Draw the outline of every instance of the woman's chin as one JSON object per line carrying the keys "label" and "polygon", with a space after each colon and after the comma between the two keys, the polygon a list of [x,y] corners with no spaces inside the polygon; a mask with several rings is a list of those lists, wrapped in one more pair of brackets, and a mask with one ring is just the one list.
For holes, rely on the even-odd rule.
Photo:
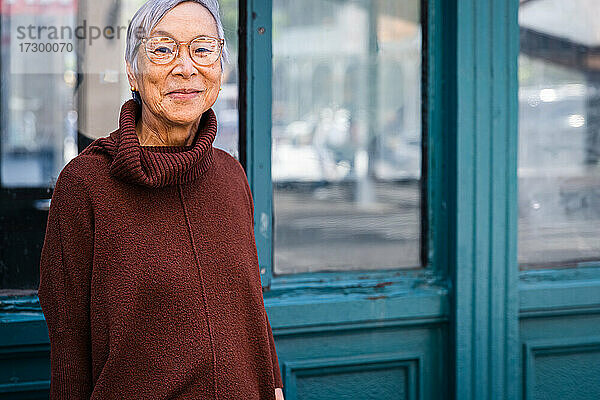
{"label": "woman's chin", "polygon": [[187,124],[192,123],[202,116],[203,112],[201,105],[197,104],[186,104],[182,105],[169,107],[166,111],[166,114],[169,120],[175,123],[180,124]]}
{"label": "woman's chin", "polygon": [[193,116],[191,115],[168,115],[168,119],[172,124],[177,125],[190,125],[194,123],[200,118],[202,114],[198,114]]}

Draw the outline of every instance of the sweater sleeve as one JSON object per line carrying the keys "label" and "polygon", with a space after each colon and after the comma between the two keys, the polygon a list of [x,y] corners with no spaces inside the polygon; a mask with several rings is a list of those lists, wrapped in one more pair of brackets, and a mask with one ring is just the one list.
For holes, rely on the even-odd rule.
{"label": "sweater sleeve", "polygon": [[[268,316],[265,309],[265,315],[269,339],[270,349],[272,361],[273,371],[273,375],[276,388],[283,388],[282,378],[277,355],[271,326],[269,321]],[[249,207],[249,211],[253,227],[254,225],[254,208],[253,199],[250,187],[244,172],[244,180],[246,193],[248,197]]]}
{"label": "sweater sleeve", "polygon": [[50,341],[51,380],[50,391],[50,399],[89,399],[92,391],[91,343],[89,306],[92,257],[94,239],[93,220],[93,209],[82,183],[67,172],[68,164],[59,175],[52,197],[47,221],[46,232],[40,260],[40,283],[38,289],[39,302],[45,317]]}
{"label": "sweater sleeve", "polygon": [[283,385],[281,373],[277,355],[271,326],[267,315],[266,317],[271,351],[272,360],[273,368],[273,374],[276,388],[283,388]]}

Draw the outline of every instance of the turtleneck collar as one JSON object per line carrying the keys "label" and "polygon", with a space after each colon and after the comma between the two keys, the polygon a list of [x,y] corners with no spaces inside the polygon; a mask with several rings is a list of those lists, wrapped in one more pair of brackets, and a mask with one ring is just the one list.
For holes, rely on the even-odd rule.
{"label": "turtleneck collar", "polygon": [[187,183],[196,179],[204,173],[211,165],[213,161],[213,144],[217,131],[217,123],[215,114],[211,107],[202,116],[192,144],[179,146],[141,146],[135,128],[135,124],[141,113],[141,107],[132,99],[124,103],[121,109],[119,121],[119,128],[106,137],[97,139],[87,147],[86,151],[101,151],[111,155],[110,173],[117,178],[127,182],[149,187],[159,187]]}

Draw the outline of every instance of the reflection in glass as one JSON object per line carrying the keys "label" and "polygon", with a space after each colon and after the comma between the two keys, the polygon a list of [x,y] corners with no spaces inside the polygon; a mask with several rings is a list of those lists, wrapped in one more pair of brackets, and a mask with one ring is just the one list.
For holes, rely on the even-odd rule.
{"label": "reflection in glass", "polygon": [[278,274],[326,270],[380,269],[418,267],[420,262],[421,96],[421,46],[420,1],[401,2],[390,0],[367,2],[309,0],[305,1],[273,0],[273,33],[272,176],[274,196],[274,271]]}
{"label": "reflection in glass", "polygon": [[[107,1],[75,0],[45,1],[13,0],[1,2],[1,28],[0,160],[0,294],[36,289],[39,283],[39,259],[44,237],[52,188],[62,168],[95,138],[107,135],[117,127],[120,106],[132,96],[125,71],[125,38],[128,21],[145,0],[113,0]],[[224,65],[223,89],[213,107],[217,115],[219,129],[214,144],[238,157],[237,64],[237,0],[219,0],[222,20],[230,56],[230,63]],[[98,28],[103,33],[99,37],[93,33]]]}
{"label": "reflection in glass", "polygon": [[[77,154],[76,139],[76,115],[73,102],[73,89],[76,83],[76,64],[73,39],[66,36],[59,40],[48,40],[48,27],[59,27],[74,28],[77,9],[74,2],[65,2],[34,6],[24,1],[9,2],[3,1],[1,5],[1,34],[3,39],[1,49],[1,69],[2,91],[0,95],[1,111],[1,125],[0,186],[4,188],[42,188],[53,186],[53,181],[64,164]],[[40,27],[46,28],[39,32]]]}
{"label": "reflection in glass", "polygon": [[[145,1],[129,0],[101,2],[69,0],[58,2],[35,2],[17,0],[2,2],[1,18],[2,50],[1,137],[0,186],[51,188],[63,166],[77,154],[81,147],[97,137],[106,136],[117,127],[118,115],[122,103],[132,97],[125,71],[124,53],[127,24],[134,13]],[[215,145],[238,157],[237,82],[237,0],[222,0],[221,5],[222,20],[230,53],[230,64],[226,64],[222,90],[213,108],[219,118],[219,129]],[[106,27],[111,29],[112,35],[93,36],[93,29],[104,31]]]}
{"label": "reflection in glass", "polygon": [[556,0],[521,1],[519,15],[521,38],[521,54],[519,60],[519,183],[519,263],[523,269],[560,265],[576,266],[600,260],[600,27],[600,8],[595,0],[560,1]]}

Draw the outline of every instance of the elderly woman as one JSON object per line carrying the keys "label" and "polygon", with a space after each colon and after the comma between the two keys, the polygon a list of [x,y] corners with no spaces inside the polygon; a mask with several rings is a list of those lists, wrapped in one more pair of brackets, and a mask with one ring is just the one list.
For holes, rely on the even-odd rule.
{"label": "elderly woman", "polygon": [[97,139],[65,166],[58,177],[52,197],[40,267],[39,300],[47,322],[51,348],[51,399],[193,399],[248,400],[283,399],[281,376],[270,324],[264,307],[254,235],[252,197],[244,170],[235,158],[212,145],[217,131],[217,120],[211,107],[217,99],[223,72],[224,36],[216,0],[149,0],[135,14],[128,29],[126,57],[127,73],[135,97],[122,105],[118,128],[106,137]]}

